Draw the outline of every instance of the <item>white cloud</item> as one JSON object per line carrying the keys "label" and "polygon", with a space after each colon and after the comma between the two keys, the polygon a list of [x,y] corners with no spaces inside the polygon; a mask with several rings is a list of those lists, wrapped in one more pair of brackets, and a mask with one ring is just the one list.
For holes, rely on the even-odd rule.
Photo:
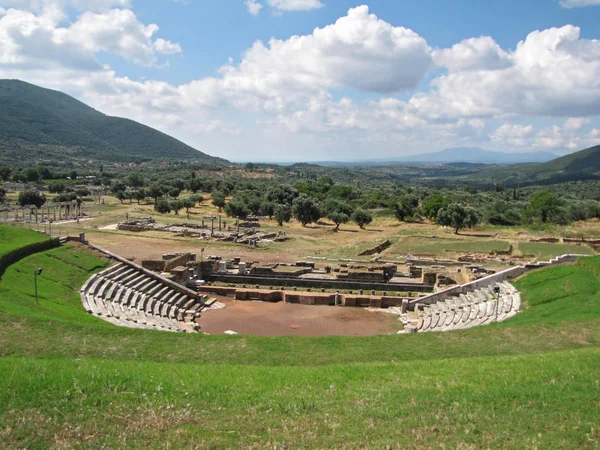
{"label": "white cloud", "polygon": [[[570,26],[533,32],[513,50],[505,51],[490,37],[469,38],[449,48],[432,51],[425,39],[411,30],[385,22],[369,12],[365,5],[351,10],[334,23],[305,35],[254,43],[237,63],[231,60],[212,76],[179,85],[156,80],[137,81],[116,74],[113,69],[98,62],[97,53],[107,52],[145,66],[158,64],[160,56],[182,53],[179,44],[157,37],[158,25],[141,23],[133,11],[126,9],[101,9],[107,5],[127,6],[128,1],[94,1],[95,11],[85,11],[70,23],[58,0],[44,2],[26,1],[28,10],[5,9],[0,0],[0,78],[16,78],[67,92],[106,113],[132,118],[183,139],[200,149],[215,152],[215,148],[230,148],[229,158],[243,146],[244,158],[251,158],[249,147],[257,148],[255,160],[265,155],[269,146],[287,148],[270,152],[284,160],[288,151],[300,156],[309,147],[320,160],[328,149],[339,149],[339,156],[361,156],[351,152],[380,152],[377,156],[433,150],[446,147],[481,145],[505,150],[580,149],[600,141],[599,120],[593,116],[600,114],[600,41],[581,39],[578,28]],[[421,84],[434,64],[446,69],[426,86]],[[537,128],[535,117],[545,117],[545,127]],[[360,92],[369,92],[368,100],[360,100]],[[70,7],[85,3],[71,0]]]}
{"label": "white cloud", "polygon": [[452,71],[485,70],[491,70],[507,68],[511,63],[508,55],[490,36],[484,36],[477,38],[473,38],[464,40],[448,49],[436,50],[433,55],[435,62],[439,65],[447,67]]}
{"label": "white cloud", "polygon": [[[446,117],[524,115],[566,117],[573,116],[588,116],[600,114],[600,41],[581,39],[579,28],[568,25],[561,28],[554,28],[530,33],[524,41],[519,42],[515,50],[501,58],[506,67],[498,67],[497,60],[489,64],[489,58],[480,57],[475,53],[458,51],[456,45],[448,52],[436,52],[437,60],[446,63],[450,73],[441,76],[430,82],[433,88],[430,92],[417,94],[410,101],[408,106],[418,113],[434,117]],[[477,67],[477,70],[465,70],[465,68]],[[481,63],[488,60],[488,67]]]}
{"label": "white cloud", "polygon": [[165,40],[161,38],[159,38],[154,41],[153,47],[156,52],[165,55],[176,54],[182,52],[181,46],[177,43],[173,43],[169,41]]}
{"label": "white cloud", "polygon": [[579,131],[581,130],[592,121],[588,118],[576,117],[578,118],[568,118],[565,122],[563,126],[565,130],[572,131]]}
{"label": "white cloud", "polygon": [[262,8],[263,8],[263,5],[255,0],[245,0],[245,4],[247,8],[249,13],[254,16],[257,16]]}
{"label": "white cloud", "polygon": [[507,143],[513,146],[521,147],[526,146],[534,135],[534,129],[532,125],[519,125],[503,124],[490,136],[493,141],[499,141],[503,143]]}
{"label": "white cloud", "polygon": [[267,0],[268,4],[273,8],[280,11],[303,11],[321,8],[325,6],[320,0]]}
{"label": "white cloud", "polygon": [[61,9],[66,6],[70,6],[80,11],[106,11],[112,7],[127,8],[131,8],[131,0],[0,0],[0,7],[9,8],[33,12],[41,12],[43,9],[52,7]]}
{"label": "white cloud", "polygon": [[27,66],[60,65],[91,69],[99,65],[95,58],[96,53],[103,51],[113,53],[138,64],[152,65],[157,62],[157,54],[172,54],[181,52],[180,46],[160,38],[153,41],[153,36],[158,30],[158,26],[153,24],[147,25],[142,24],[131,10],[121,9],[113,9],[101,13],[85,12],[76,21],[65,27],[59,25],[64,19],[63,11],[53,8],[48,8],[37,14],[13,9],[8,10],[0,18],[0,62],[4,64],[14,64],[18,66]]}
{"label": "white cloud", "polygon": [[222,77],[219,81],[224,91],[237,97],[243,103],[258,103],[271,110],[279,110],[289,104],[307,100],[305,96],[317,94],[321,91],[339,87],[349,87],[361,91],[384,92],[395,92],[414,89],[425,76],[431,64],[431,51],[425,40],[413,31],[405,28],[392,26],[369,13],[368,7],[364,6],[349,10],[348,15],[339,19],[332,25],[315,29],[311,35],[294,36],[287,40],[271,39],[267,46],[258,40],[244,55],[238,66],[228,64],[220,70]]}
{"label": "white cloud", "polygon": [[596,6],[600,5],[600,0],[560,0],[560,4],[565,8],[572,8],[592,6]]}

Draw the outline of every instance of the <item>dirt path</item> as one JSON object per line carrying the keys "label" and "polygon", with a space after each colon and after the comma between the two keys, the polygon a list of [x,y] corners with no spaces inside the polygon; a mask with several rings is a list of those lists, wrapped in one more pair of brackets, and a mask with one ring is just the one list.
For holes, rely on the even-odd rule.
{"label": "dirt path", "polygon": [[219,298],[219,301],[227,305],[224,309],[213,311],[204,311],[199,321],[201,331],[211,334],[222,334],[227,330],[232,330],[240,334],[246,334],[268,336],[296,335],[301,336],[367,336],[396,333],[401,327],[398,317],[393,315],[367,311],[361,308],[353,308],[276,303],[270,303],[251,301],[238,301],[226,298]]}

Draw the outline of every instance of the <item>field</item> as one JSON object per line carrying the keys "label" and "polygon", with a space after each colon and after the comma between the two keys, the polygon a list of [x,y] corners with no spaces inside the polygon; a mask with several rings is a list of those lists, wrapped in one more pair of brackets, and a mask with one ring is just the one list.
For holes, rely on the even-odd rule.
{"label": "field", "polygon": [[47,237],[42,234],[31,231],[5,226],[0,226],[0,256],[14,250],[30,244],[41,242],[48,239]]}
{"label": "field", "polygon": [[[108,264],[82,247],[65,246],[23,259],[8,268],[0,281],[0,448],[124,447],[218,448],[440,448],[441,442],[447,448],[597,448],[600,443],[600,392],[598,388],[600,368],[600,257],[533,272],[515,282],[523,294],[523,312],[507,322],[458,332],[364,337],[283,337],[187,335],[118,328],[84,313],[77,290],[90,275]],[[32,270],[45,267],[40,279],[40,304],[36,305],[32,293]]]}
{"label": "field", "polygon": [[[364,251],[372,248],[389,239],[392,245],[380,255],[384,259],[401,260],[408,255],[432,255],[444,259],[455,259],[468,253],[485,254],[513,249],[511,256],[525,261],[544,260],[567,253],[595,254],[594,250],[586,245],[538,243],[529,241],[542,238],[579,237],[593,238],[598,236],[599,222],[595,220],[574,223],[567,226],[553,226],[543,230],[514,227],[483,226],[475,230],[463,230],[457,235],[451,230],[429,223],[400,223],[384,211],[374,212],[374,222],[362,229],[351,223],[342,225],[339,232],[333,232],[334,225],[325,219],[304,228],[294,220],[280,228],[274,220],[262,220],[260,230],[270,233],[284,232],[289,239],[284,242],[262,244],[257,248],[225,242],[216,242],[156,231],[150,231],[135,233],[115,230],[116,224],[127,218],[151,216],[161,224],[190,222],[198,225],[204,215],[219,215],[218,210],[210,204],[209,194],[205,193],[206,201],[192,209],[188,220],[184,213],[161,215],[153,211],[153,206],[126,202],[122,204],[114,198],[106,196],[104,205],[87,205],[85,211],[91,217],[77,223],[73,221],[53,224],[52,230],[54,235],[75,235],[84,231],[91,242],[138,261],[147,258],[158,258],[165,253],[192,251],[198,253],[205,247],[205,254],[213,254],[228,257],[240,256],[248,260],[292,262],[309,257],[320,259],[349,259],[368,262],[373,256],[358,256]],[[223,219],[231,225],[233,221],[222,213]],[[37,227],[44,232],[44,224]],[[493,262],[494,269],[499,266]]]}

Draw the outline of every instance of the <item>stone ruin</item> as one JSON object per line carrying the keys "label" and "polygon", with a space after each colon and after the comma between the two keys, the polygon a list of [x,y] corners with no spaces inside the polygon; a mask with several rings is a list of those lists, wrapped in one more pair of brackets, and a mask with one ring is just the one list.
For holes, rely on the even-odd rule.
{"label": "stone ruin", "polygon": [[192,237],[204,240],[209,240],[227,242],[233,242],[256,247],[262,243],[273,242],[279,242],[287,240],[286,232],[268,233],[256,230],[260,225],[255,222],[240,222],[236,219],[234,228],[226,222],[221,216],[205,216],[202,220],[201,224],[189,222],[162,225],[156,222],[152,217],[132,218],[128,217],[125,221],[121,222],[117,225],[117,229],[121,231],[139,232],[148,231],[157,231],[170,232],[182,236]]}

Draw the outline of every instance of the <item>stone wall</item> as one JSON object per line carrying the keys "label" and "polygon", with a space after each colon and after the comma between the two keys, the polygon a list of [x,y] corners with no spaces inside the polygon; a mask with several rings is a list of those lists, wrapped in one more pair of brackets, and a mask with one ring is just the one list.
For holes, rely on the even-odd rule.
{"label": "stone wall", "polygon": [[149,270],[156,272],[169,272],[178,267],[182,266],[186,266],[188,262],[196,261],[196,255],[192,253],[178,253],[171,255],[163,255],[163,258],[160,260],[143,260],[141,263],[143,267]]}
{"label": "stone wall", "polygon": [[375,247],[364,251],[357,256],[368,256],[380,253],[385,250],[391,246],[391,242],[388,240],[386,240]]}
{"label": "stone wall", "polygon": [[268,286],[272,285],[288,287],[309,288],[321,288],[345,290],[372,290],[396,292],[402,291],[429,292],[433,291],[433,286],[426,284],[404,283],[387,283],[351,281],[332,279],[278,278],[264,277],[248,275],[240,275],[212,273],[205,275],[205,280],[210,281],[243,285],[243,284]]}
{"label": "stone wall", "polygon": [[[311,305],[335,305],[336,294],[328,293],[320,293],[302,292],[279,290],[247,289],[230,287],[208,286],[202,286],[198,288],[198,292],[209,293],[224,296],[233,297],[237,300],[246,300],[250,301],[255,300],[267,302],[281,302]],[[402,302],[405,298],[398,297],[359,295],[338,294],[338,304],[342,306],[353,307],[368,307],[379,308],[396,307],[401,306]]]}

